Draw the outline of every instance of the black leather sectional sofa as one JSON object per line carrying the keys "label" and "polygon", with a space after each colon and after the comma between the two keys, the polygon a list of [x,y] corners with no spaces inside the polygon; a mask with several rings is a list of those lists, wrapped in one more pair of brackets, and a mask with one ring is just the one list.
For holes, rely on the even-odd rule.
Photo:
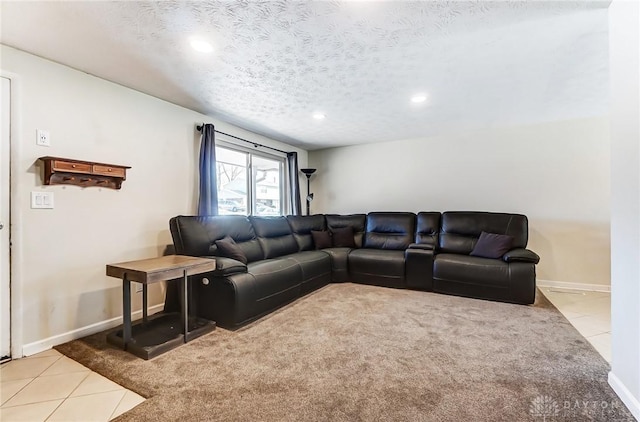
{"label": "black leather sectional sofa", "polygon": [[[178,216],[169,220],[176,253],[186,255],[216,258],[217,264],[214,272],[192,278],[192,302],[198,315],[215,321],[221,326],[233,328],[254,320],[297,298],[331,282],[352,282],[399,288],[407,288],[530,305],[535,300],[535,265],[540,260],[536,254],[526,249],[528,234],[528,223],[525,215],[481,212],[421,212],[417,214],[406,212],[374,212],[367,214],[270,217],[220,216]],[[482,232],[512,236],[512,248],[498,259],[470,255]],[[346,228],[353,237],[350,247],[334,247],[316,250],[312,232],[335,231]],[[221,256],[216,241],[231,237],[248,263]],[[168,285],[166,308],[171,311],[177,302],[177,292]]]}

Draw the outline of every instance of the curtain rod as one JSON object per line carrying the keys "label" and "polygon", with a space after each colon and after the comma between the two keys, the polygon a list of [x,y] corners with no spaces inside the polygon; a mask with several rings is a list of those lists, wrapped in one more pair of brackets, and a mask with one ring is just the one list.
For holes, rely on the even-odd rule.
{"label": "curtain rod", "polygon": [[[281,153],[288,154],[288,152],[252,141],[247,140],[227,133],[216,130],[214,130],[216,133],[224,135],[238,140],[252,144],[255,148],[260,147],[265,148],[276,151]],[[201,133],[204,127],[204,123],[201,125],[197,125],[196,128]]]}

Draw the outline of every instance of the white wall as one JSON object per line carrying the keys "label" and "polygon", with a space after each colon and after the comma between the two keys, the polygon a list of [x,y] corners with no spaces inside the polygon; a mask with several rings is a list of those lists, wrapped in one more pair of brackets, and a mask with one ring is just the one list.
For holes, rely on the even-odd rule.
{"label": "white wall", "polygon": [[637,419],[640,419],[640,82],[640,65],[639,61],[640,41],[640,4],[636,2],[614,0],[609,8],[610,30],[611,111],[611,148],[612,186],[611,190],[612,290],[611,302],[612,316],[612,366],[608,381]]}
{"label": "white wall", "polygon": [[312,151],[309,156],[310,166],[319,168],[311,189],[317,195],[312,205],[314,212],[424,211],[475,210],[522,213],[529,217],[530,236],[529,247],[541,255],[537,279],[608,286],[610,277],[609,206],[610,177],[609,158],[609,120],[605,117],[515,127],[490,129],[445,136]]}
{"label": "white wall", "polygon": [[[87,327],[99,328],[101,323],[122,315],[121,282],[105,276],[105,264],[159,256],[172,241],[168,226],[169,218],[179,214],[194,214],[197,201],[197,159],[199,148],[199,136],[194,129],[196,123],[209,122],[216,124],[216,129],[281,149],[299,151],[300,167],[308,165],[306,152],[245,131],[203,115],[121,86],[8,47],[1,46],[1,70],[18,76],[18,96],[14,111],[19,115],[19,126],[13,129],[12,196],[18,203],[14,204],[14,250],[13,288],[20,289],[21,303],[13,303],[23,310],[15,326],[22,327],[12,340],[25,345],[25,353],[38,351],[73,336]],[[43,187],[39,157],[47,155],[88,160],[131,166],[121,190],[60,185]],[[54,191],[55,210],[30,210],[30,191]],[[35,146],[36,129],[50,130],[52,144],[50,148]],[[161,285],[150,289],[150,305],[161,304],[164,299]],[[140,294],[134,294],[134,309],[140,309]]]}

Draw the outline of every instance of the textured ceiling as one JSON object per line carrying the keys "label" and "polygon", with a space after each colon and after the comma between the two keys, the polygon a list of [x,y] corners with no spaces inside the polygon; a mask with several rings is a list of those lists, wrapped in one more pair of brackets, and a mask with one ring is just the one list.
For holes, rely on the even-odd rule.
{"label": "textured ceiling", "polygon": [[[439,135],[452,130],[471,130],[488,126],[521,124],[602,115],[608,111],[608,2],[573,1],[541,2],[428,1],[416,2],[319,1],[107,2],[2,2],[1,43],[36,54],[262,134],[310,149],[332,146]],[[211,41],[215,50],[212,54],[196,53],[189,45],[189,37],[196,35]],[[408,99],[418,91],[428,94],[427,102],[412,105]],[[326,114],[325,120],[315,121],[311,116],[316,110]]]}

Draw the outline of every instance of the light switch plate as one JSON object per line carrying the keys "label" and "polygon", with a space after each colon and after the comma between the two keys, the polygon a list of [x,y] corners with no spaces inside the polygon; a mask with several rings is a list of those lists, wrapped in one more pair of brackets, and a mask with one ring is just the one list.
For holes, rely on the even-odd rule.
{"label": "light switch plate", "polygon": [[48,131],[39,129],[37,131],[37,138],[36,143],[37,145],[42,146],[50,147],[51,145],[50,133]]}
{"label": "light switch plate", "polygon": [[54,196],[53,192],[39,192],[31,191],[31,209],[54,209]]}

